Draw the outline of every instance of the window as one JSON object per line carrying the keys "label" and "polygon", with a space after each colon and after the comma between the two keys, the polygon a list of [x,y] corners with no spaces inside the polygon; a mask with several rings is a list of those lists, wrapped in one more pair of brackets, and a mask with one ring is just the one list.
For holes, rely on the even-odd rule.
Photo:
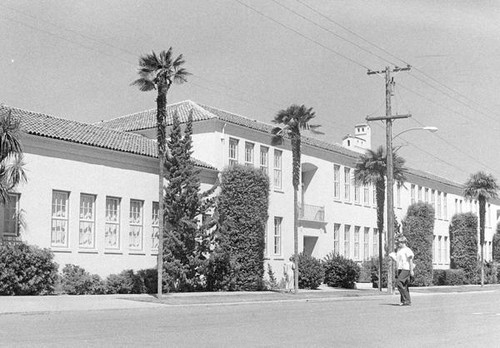
{"label": "window", "polygon": [[369,187],[368,185],[364,185],[364,191],[363,189],[364,193],[364,205],[369,205],[370,200],[369,193]]}
{"label": "window", "polygon": [[282,189],[282,151],[278,150],[274,150],[274,188],[280,190]]}
{"label": "window", "polygon": [[338,165],[334,165],[334,199],[340,199],[340,166]]}
{"label": "window", "polygon": [[425,188],[424,195],[424,201],[425,203],[429,203],[429,189],[427,188]]}
{"label": "window", "polygon": [[4,217],[3,234],[13,236],[18,236],[19,230],[19,202],[20,194],[9,194],[9,199],[5,204],[3,213]]}
{"label": "window", "polygon": [[440,219],[441,219],[441,207],[442,209],[441,200],[441,192],[438,191],[437,194],[437,218]]}
{"label": "window", "polygon": [[350,196],[351,178],[351,169],[346,167],[344,167],[344,200],[348,202],[350,202]]}
{"label": "window", "polygon": [[129,248],[136,250],[143,250],[143,202],[138,200],[130,200],[129,223]]}
{"label": "window", "polygon": [[444,238],[444,263],[447,264],[449,263],[449,245],[448,238],[446,235]]}
{"label": "window", "polygon": [[52,207],[51,230],[51,246],[58,247],[68,247],[68,201],[69,193],[61,191],[53,191],[52,200]]}
{"label": "window", "polygon": [[269,150],[267,147],[261,146],[260,149],[260,168],[265,174],[269,175],[269,159],[268,154]]}
{"label": "window", "polygon": [[360,185],[357,183],[355,183],[354,192],[354,200],[356,204],[360,204]]}
{"label": "window", "polygon": [[418,202],[422,202],[422,192],[423,188],[420,186],[418,189]]}
{"label": "window", "polygon": [[248,166],[254,166],[254,144],[252,143],[246,142],[245,145],[245,165]]}
{"label": "window", "polygon": [[435,234],[433,237],[432,254],[433,263],[438,263],[437,258],[437,237]]}
{"label": "window", "polygon": [[91,249],[95,248],[95,195],[81,194],[80,197],[80,203],[79,226],[79,247],[82,248]]}
{"label": "window", "polygon": [[372,188],[372,202],[373,206],[376,206],[376,192],[377,190],[376,185],[373,185]]}
{"label": "window", "polygon": [[488,204],[486,208],[486,220],[487,226],[491,226],[491,204]]}
{"label": "window", "polygon": [[488,243],[488,252],[487,256],[489,261],[493,260],[492,259],[492,243],[490,240]]}
{"label": "window", "polygon": [[344,255],[346,258],[350,258],[350,230],[351,226],[349,225],[345,225],[344,232]]}
{"label": "window", "polygon": [[437,259],[438,263],[442,263],[442,248],[442,236],[438,236],[438,242],[437,246],[438,250],[438,254]]}
{"label": "window", "polygon": [[151,243],[151,247],[154,251],[158,249],[159,241],[159,202],[153,202],[152,205],[152,222]]}
{"label": "window", "polygon": [[363,239],[364,245],[363,258],[364,260],[368,260],[370,258],[369,251],[369,233],[370,229],[367,227],[365,227],[364,230],[364,234]]}
{"label": "window", "polygon": [[431,190],[430,199],[430,204],[431,204],[434,209],[436,204],[435,201],[435,190],[433,189]]}
{"label": "window", "polygon": [[334,253],[338,255],[339,255],[340,252],[339,247],[339,236],[341,224],[334,224]]}
{"label": "window", "polygon": [[277,255],[281,255],[281,250],[282,222],[282,218],[280,217],[275,217],[274,220],[274,254]]}
{"label": "window", "polygon": [[375,228],[373,230],[373,256],[379,256],[379,239],[378,230],[379,229]]}
{"label": "window", "polygon": [[415,190],[416,188],[414,184],[411,185],[410,198],[410,204],[414,204],[415,202]]}
{"label": "window", "polygon": [[233,138],[230,138],[229,141],[229,166],[232,166],[238,163],[238,140]]}
{"label": "window", "polygon": [[443,193],[443,213],[442,215],[445,220],[449,219],[448,218],[447,213],[447,193]]}
{"label": "window", "polygon": [[460,199],[459,202],[459,210],[461,214],[463,211],[463,200]]}
{"label": "window", "polygon": [[355,226],[354,235],[354,258],[355,260],[359,260],[360,256],[359,258],[360,240],[360,228],[359,226]]}
{"label": "window", "polygon": [[455,214],[459,213],[458,199],[455,199]]}
{"label": "window", "polygon": [[105,249],[113,249],[115,250],[120,249],[120,199],[115,197],[106,197],[105,224]]}
{"label": "window", "polygon": [[401,186],[397,185],[396,186],[396,206],[399,208],[401,208]]}

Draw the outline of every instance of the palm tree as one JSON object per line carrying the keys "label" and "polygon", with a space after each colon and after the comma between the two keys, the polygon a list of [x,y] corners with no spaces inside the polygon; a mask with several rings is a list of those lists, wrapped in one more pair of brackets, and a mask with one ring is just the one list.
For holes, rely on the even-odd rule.
{"label": "palm tree", "polygon": [[167,94],[172,84],[187,82],[186,78],[189,74],[182,66],[185,62],[181,53],[177,58],[173,59],[172,46],[166,51],[161,51],[159,55],[154,52],[140,57],[139,64],[138,73],[140,77],[131,84],[136,85],[142,91],[150,91],[156,89],[157,93],[156,103],[157,107],[157,140],[159,164],[159,218],[159,232],[158,255],[157,265],[158,269],[158,297],[162,296],[163,254],[164,216],[165,209],[163,195],[164,187],[163,183],[164,179],[164,171],[166,151],[166,116]]}
{"label": "palm tree", "polygon": [[9,198],[9,194],[18,184],[27,180],[26,174],[23,168],[23,154],[20,139],[20,120],[12,116],[12,111],[5,112],[0,115],[0,204],[4,204],[8,202]]}
{"label": "palm tree", "polygon": [[[382,265],[383,261],[382,236],[384,225],[384,213],[386,186],[387,166],[387,157],[382,145],[376,151],[368,150],[365,154],[361,155],[359,159],[356,163],[354,174],[356,183],[366,185],[374,184],[376,191],[377,217],[377,226],[379,233],[379,290],[381,290],[382,278]],[[400,187],[404,182],[406,169],[404,165],[406,161],[394,151],[393,156],[393,167],[394,179]],[[391,273],[387,276],[391,277]]]}
{"label": "palm tree", "polygon": [[308,123],[315,117],[315,113],[312,108],[307,108],[303,105],[299,105],[293,104],[286,109],[280,110],[271,122],[282,125],[281,127],[275,127],[272,131],[274,144],[280,143],[285,137],[291,138],[292,156],[292,165],[293,171],[292,182],[294,190],[294,263],[295,268],[294,273],[294,292],[298,293],[298,276],[299,272],[298,267],[298,190],[300,182],[301,162],[301,130],[310,130],[318,134],[317,128],[321,125],[312,125]]}
{"label": "palm tree", "polygon": [[485,232],[486,201],[493,198],[497,198],[499,187],[495,179],[491,174],[487,174],[481,171],[472,174],[465,184],[464,187],[464,197],[471,199],[477,199],[479,203],[479,219],[481,266],[481,286],[484,286],[484,254]]}

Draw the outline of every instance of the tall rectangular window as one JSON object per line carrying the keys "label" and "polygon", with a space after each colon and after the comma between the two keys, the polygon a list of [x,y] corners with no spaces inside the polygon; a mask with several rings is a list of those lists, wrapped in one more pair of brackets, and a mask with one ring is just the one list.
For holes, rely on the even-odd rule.
{"label": "tall rectangular window", "polygon": [[435,190],[433,189],[431,190],[430,199],[430,203],[434,209],[435,207],[436,209],[435,205]]}
{"label": "tall rectangular window", "polygon": [[152,222],[151,243],[151,247],[154,251],[158,249],[159,241],[159,202],[153,202],[152,205]]}
{"label": "tall rectangular window", "polygon": [[342,226],[339,224],[334,224],[334,254],[340,255],[339,241],[340,227]]}
{"label": "tall rectangular window", "polygon": [[269,149],[268,147],[260,146],[260,168],[265,174],[269,175]]}
{"label": "tall rectangular window", "polygon": [[376,192],[377,190],[376,185],[372,185],[372,205],[375,206],[376,206]]}
{"label": "tall rectangular window", "polygon": [[129,223],[129,248],[135,250],[143,250],[143,202],[138,200],[130,200]]}
{"label": "tall rectangular window", "polygon": [[359,226],[355,226],[354,235],[354,260],[359,260],[360,258],[359,252],[360,250],[360,228]]}
{"label": "tall rectangular window", "polygon": [[238,145],[239,141],[237,139],[231,138],[229,140],[229,166],[232,166],[238,163]]}
{"label": "tall rectangular window", "polygon": [[441,219],[441,207],[442,209],[441,200],[441,192],[439,191],[437,191],[437,218],[440,219]]}
{"label": "tall rectangular window", "polygon": [[346,167],[344,167],[344,199],[346,202],[350,202],[351,198],[350,199],[351,180],[351,169]]}
{"label": "tall rectangular window", "polygon": [[414,184],[411,185],[410,198],[410,204],[414,204],[416,202],[415,191],[416,188]]}
{"label": "tall rectangular window", "polygon": [[424,193],[424,201],[425,203],[429,203],[429,189],[427,188],[425,188]]}
{"label": "tall rectangular window", "polygon": [[433,263],[437,264],[438,263],[437,256],[438,255],[437,250],[437,237],[435,234],[433,237],[432,252],[433,256],[432,254]]}
{"label": "tall rectangular window", "polygon": [[486,209],[486,220],[487,226],[491,226],[491,204],[487,204]]}
{"label": "tall rectangular window", "polygon": [[106,197],[105,224],[105,248],[107,249],[116,250],[120,249],[120,199],[115,197]]}
{"label": "tall rectangular window", "polygon": [[278,150],[274,150],[274,188],[277,189],[281,190],[282,188],[282,151]]}
{"label": "tall rectangular window", "polygon": [[354,190],[354,200],[356,204],[360,204],[360,197],[361,193],[360,186],[358,183],[355,183]]}
{"label": "tall rectangular window", "polygon": [[459,213],[458,199],[455,199],[455,214]]}
{"label": "tall rectangular window", "polygon": [[334,199],[340,199],[340,166],[338,165],[334,165]]}
{"label": "tall rectangular window", "polygon": [[345,225],[344,228],[344,255],[346,258],[350,258],[350,230],[351,226],[349,225]]}
{"label": "tall rectangular window", "polygon": [[369,205],[370,201],[369,187],[368,185],[364,185],[363,187],[364,195],[364,204],[365,206]]}
{"label": "tall rectangular window", "polygon": [[423,187],[419,186],[418,189],[418,202],[422,202],[423,200]]}
{"label": "tall rectangular window", "polygon": [[437,244],[438,251],[437,249],[438,253],[437,259],[439,264],[440,263],[441,265],[443,259],[442,256],[442,236],[438,236],[438,246]]}
{"label": "tall rectangular window", "polygon": [[20,194],[9,194],[9,200],[5,203],[4,208],[4,222],[3,231],[4,235],[18,236],[19,232],[19,200]]}
{"label": "tall rectangular window", "polygon": [[79,226],[79,247],[82,248],[92,249],[95,248],[95,195],[81,194],[80,197],[80,203]]}
{"label": "tall rectangular window", "polygon": [[369,231],[370,231],[369,227],[364,227],[364,234],[363,238],[364,246],[363,258],[364,260],[368,260],[370,258],[369,249],[370,244],[369,243]]}
{"label": "tall rectangular window", "polygon": [[447,208],[448,210],[447,205],[447,193],[443,193],[443,217],[446,221],[448,219]]}
{"label": "tall rectangular window", "polygon": [[379,229],[375,228],[373,230],[373,253],[372,253],[374,257],[380,256],[379,255],[379,239],[378,230]]}
{"label": "tall rectangular window", "polygon": [[68,201],[69,193],[61,191],[53,191],[52,200],[52,207],[51,230],[51,246],[58,247],[69,247],[68,240]]}
{"label": "tall rectangular window", "polygon": [[449,263],[449,245],[448,236],[445,236],[444,239],[444,263],[447,264]]}
{"label": "tall rectangular window", "polygon": [[274,242],[274,255],[281,255],[281,248],[282,228],[282,218],[280,217],[275,217],[274,220],[274,234],[273,238]]}
{"label": "tall rectangular window", "polygon": [[245,142],[245,165],[248,166],[254,166],[254,145],[253,143]]}

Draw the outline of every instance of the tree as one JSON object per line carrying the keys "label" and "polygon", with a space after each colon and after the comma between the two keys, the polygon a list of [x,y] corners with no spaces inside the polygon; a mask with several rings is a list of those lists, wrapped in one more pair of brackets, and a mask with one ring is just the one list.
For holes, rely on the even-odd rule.
{"label": "tree", "polygon": [[[216,186],[204,192],[200,192],[199,170],[195,166],[191,158],[192,150],[192,114],[189,115],[183,137],[178,115],[174,112],[172,129],[167,144],[170,155],[166,160],[166,178],[168,182],[165,192],[165,220],[168,228],[165,234],[164,252],[165,280],[168,291],[193,291],[202,287],[202,281],[200,277],[200,269],[203,269],[208,255],[211,238],[210,230],[214,223],[209,213],[214,206],[211,196],[215,190]],[[202,217],[202,223],[198,217]]]}
{"label": "tree", "polygon": [[0,204],[4,204],[8,202],[9,198],[9,194],[18,184],[27,180],[26,174],[23,168],[24,167],[22,147],[20,141],[20,120],[17,118],[12,116],[12,111],[10,110],[3,109],[0,115]]}
{"label": "tree", "polygon": [[[375,185],[376,193],[377,215],[377,226],[379,233],[379,279],[382,279],[381,272],[383,268],[383,257],[382,234],[384,226],[384,213],[386,186],[387,166],[387,157],[384,148],[381,146],[375,151],[368,149],[366,153],[360,156],[355,166],[354,176],[356,183],[366,185]],[[405,165],[405,160],[394,152],[393,155],[393,172],[395,181],[400,186],[404,183],[406,170]],[[379,290],[381,290],[382,283],[379,281]],[[388,272],[391,272],[389,268]]]}
{"label": "tree", "polygon": [[486,202],[490,199],[498,197],[498,193],[499,187],[495,179],[491,174],[487,174],[481,171],[471,175],[464,186],[464,197],[471,199],[477,199],[479,203],[479,221],[480,243],[481,265],[481,286],[484,286],[484,254],[485,230]]}
{"label": "tree", "polygon": [[186,78],[189,74],[182,66],[185,62],[181,53],[177,58],[173,59],[172,52],[172,46],[166,51],[161,51],[159,55],[154,52],[145,55],[139,58],[139,64],[138,73],[140,77],[131,84],[136,85],[142,91],[150,91],[156,89],[157,93],[156,103],[157,107],[157,141],[159,164],[159,173],[158,177],[159,185],[158,189],[159,193],[159,240],[157,265],[158,269],[158,297],[162,296],[163,250],[164,218],[164,205],[163,194],[164,186],[163,182],[164,178],[164,167],[166,152],[165,139],[166,133],[166,116],[167,94],[172,84],[187,82]]}
{"label": "tree", "polygon": [[298,274],[299,276],[298,262],[298,190],[300,182],[301,166],[301,130],[309,130],[318,133],[317,129],[321,125],[311,125],[309,122],[315,117],[315,113],[312,108],[307,108],[303,105],[299,106],[294,104],[286,109],[280,110],[271,122],[282,125],[281,127],[276,127],[272,130],[273,138],[273,143],[278,144],[286,137],[291,138],[292,156],[292,166],[293,170],[292,181],[294,192],[294,197],[293,201],[294,207],[294,262],[295,267],[294,276],[294,292],[298,293]]}

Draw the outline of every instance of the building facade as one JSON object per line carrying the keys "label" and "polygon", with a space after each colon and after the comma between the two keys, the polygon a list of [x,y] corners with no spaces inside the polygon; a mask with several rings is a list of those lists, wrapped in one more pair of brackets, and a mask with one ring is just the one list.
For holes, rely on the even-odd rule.
{"label": "building facade", "polygon": [[[19,215],[26,222],[21,230],[21,238],[31,243],[52,249],[59,264],[73,263],[104,276],[124,270],[154,267],[156,260],[158,205],[156,166],[156,110],[150,110],[89,125],[13,108],[13,114],[21,118],[28,184],[19,186],[11,201],[3,209],[1,227],[2,239],[15,238],[19,232]],[[378,231],[376,227],[376,207],[374,187],[356,185],[353,179],[355,164],[361,152],[370,147],[371,137],[369,125],[355,125],[355,135],[343,139],[344,146],[304,137],[302,144],[301,186],[299,196],[299,250],[321,259],[332,251],[359,262],[378,256]],[[193,155],[201,172],[202,189],[208,189],[216,182],[218,173],[226,167],[236,164],[256,167],[268,174],[270,179],[270,201],[266,235],[265,259],[279,279],[284,265],[293,254],[293,210],[292,157],[289,140],[278,146],[271,145],[271,125],[208,106],[186,101],[168,106],[167,121],[171,124],[174,113],[185,123],[190,115],[193,120]],[[404,186],[394,189],[394,205],[397,218],[400,223],[409,205],[418,201],[430,203],[436,210],[433,249],[434,268],[449,268],[449,225],[453,214],[467,211],[478,212],[478,202],[464,200],[461,185],[419,170],[410,169]],[[491,259],[492,245],[500,202],[487,203],[485,259]]]}

